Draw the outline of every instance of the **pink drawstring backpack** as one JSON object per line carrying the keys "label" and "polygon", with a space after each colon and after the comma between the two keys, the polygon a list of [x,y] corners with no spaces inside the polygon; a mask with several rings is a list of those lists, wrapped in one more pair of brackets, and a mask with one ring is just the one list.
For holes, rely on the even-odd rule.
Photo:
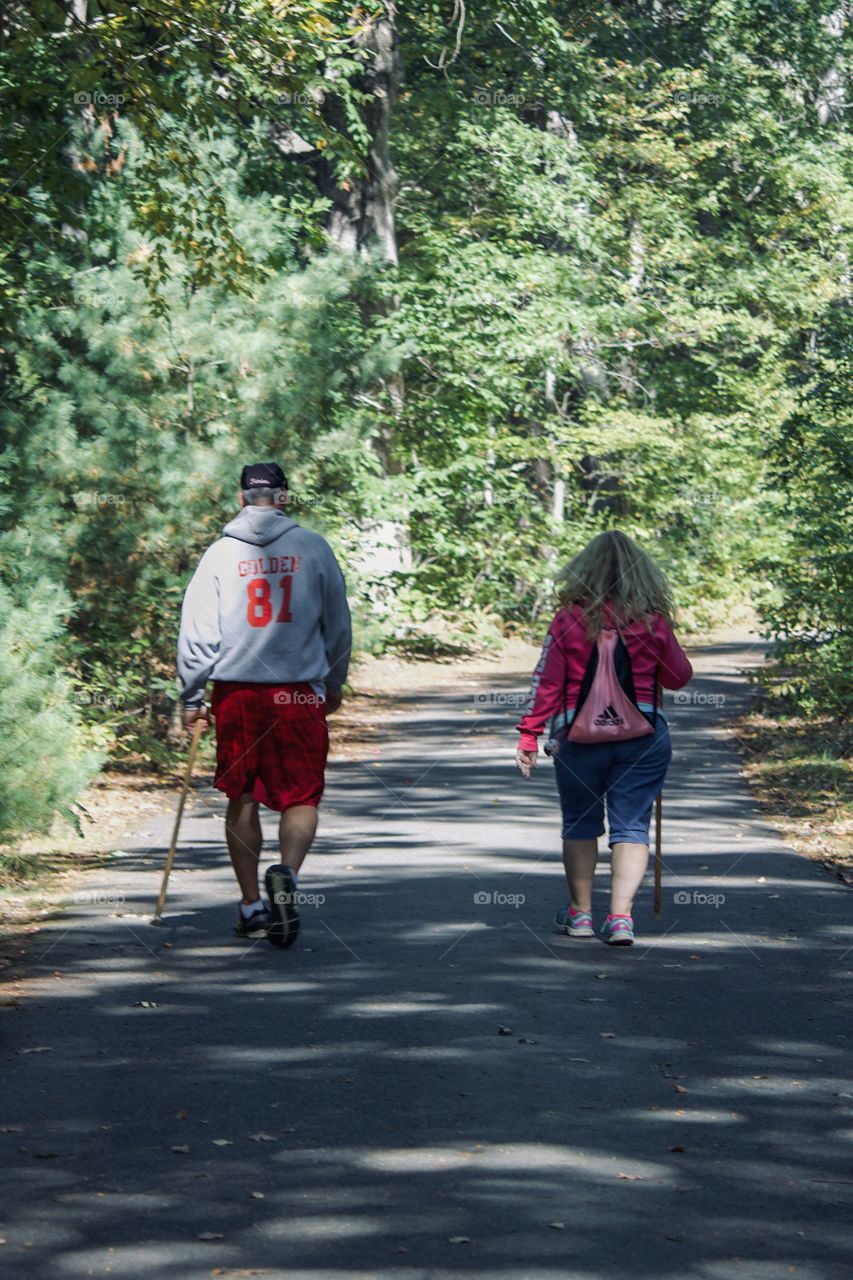
{"label": "pink drawstring backpack", "polygon": [[[575,713],[567,735],[570,741],[587,744],[633,739],[654,733],[654,726],[637,706],[633,694],[633,679],[627,650],[617,630],[613,628],[605,628],[600,632],[583,680]],[[627,691],[617,674],[614,656],[619,645],[620,666]]]}

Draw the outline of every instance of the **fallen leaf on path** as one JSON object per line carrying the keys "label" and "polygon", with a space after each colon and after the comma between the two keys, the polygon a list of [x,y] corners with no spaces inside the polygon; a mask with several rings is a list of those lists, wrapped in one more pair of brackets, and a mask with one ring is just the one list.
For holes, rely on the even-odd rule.
{"label": "fallen leaf on path", "polygon": [[518,1039],[518,1044],[535,1045],[539,1043],[534,1040],[528,1039],[523,1037]]}
{"label": "fallen leaf on path", "polygon": [[224,1237],[222,1233],[210,1232],[202,1232],[197,1235],[197,1239],[201,1241],[211,1241],[222,1240]]}
{"label": "fallen leaf on path", "polygon": [[35,1047],[25,1048],[17,1050],[17,1053],[21,1055],[53,1051],[51,1046],[37,1046]]}
{"label": "fallen leaf on path", "polygon": [[156,1008],[159,1006],[155,1003],[150,1001],[137,1001],[133,1003],[133,1007],[148,1008]]}
{"label": "fallen leaf on path", "polygon": [[508,1036],[512,1034],[512,1030],[510,1027],[499,1025],[496,1033],[500,1036]]}
{"label": "fallen leaf on path", "polygon": [[250,1135],[251,1140],[258,1142],[273,1142],[277,1140],[274,1136],[262,1132],[256,1134]]}
{"label": "fallen leaf on path", "polygon": [[257,1191],[253,1191],[250,1193],[250,1197],[256,1199],[262,1199],[266,1197],[263,1192]]}
{"label": "fallen leaf on path", "polygon": [[23,1126],[4,1126],[0,1131],[5,1132],[23,1132]]}
{"label": "fallen leaf on path", "polygon": [[600,1038],[604,1038],[608,1039],[612,1038],[616,1038],[616,1033],[610,1032],[599,1032]]}
{"label": "fallen leaf on path", "polygon": [[600,973],[597,973],[594,975],[596,979],[602,980],[607,979],[609,975],[604,972]]}
{"label": "fallen leaf on path", "polygon": [[549,1227],[553,1229],[565,1229],[565,1223],[560,1221],[557,1221],[549,1223]]}
{"label": "fallen leaf on path", "polygon": [[221,1138],[212,1140],[212,1145],[222,1146],[233,1145],[233,1141]]}
{"label": "fallen leaf on path", "polygon": [[644,1175],[630,1174],[623,1172],[619,1172],[617,1176],[622,1180],[629,1180],[633,1181],[642,1180],[648,1180]]}
{"label": "fallen leaf on path", "polygon": [[685,1147],[680,1145],[675,1145],[670,1148],[670,1152],[682,1153],[685,1151]]}
{"label": "fallen leaf on path", "polygon": [[680,1094],[684,1094],[688,1092],[686,1087],[677,1083],[672,1086],[674,1091]]}
{"label": "fallen leaf on path", "polygon": [[190,1149],[189,1145],[184,1144],[182,1145],[176,1145],[172,1146],[171,1150],[176,1153],[189,1153]]}
{"label": "fallen leaf on path", "polygon": [[456,1236],[447,1238],[449,1242],[455,1244],[470,1243],[471,1239],[465,1236]]}

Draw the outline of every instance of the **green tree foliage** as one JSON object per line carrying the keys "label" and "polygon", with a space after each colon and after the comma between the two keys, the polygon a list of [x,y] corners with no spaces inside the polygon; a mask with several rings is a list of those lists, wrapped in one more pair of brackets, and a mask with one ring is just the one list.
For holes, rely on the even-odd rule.
{"label": "green tree foliage", "polygon": [[150,0],[144,5],[101,0],[12,0],[3,9],[3,40],[0,46],[0,114],[4,143],[0,166],[0,286],[8,298],[26,302],[23,277],[29,277],[33,236],[44,248],[60,247],[64,260],[73,262],[72,244],[85,240],[88,197],[100,182],[122,174],[128,154],[116,120],[132,119],[149,144],[138,158],[126,194],[130,216],[146,237],[144,276],[156,306],[170,246],[182,252],[185,273],[198,285],[224,278],[238,288],[251,267],[205,155],[205,141],[224,125],[242,129],[259,112],[269,117],[283,103],[301,102],[313,143],[334,157],[352,152],[351,138],[330,128],[315,103],[314,86],[330,68],[336,72],[344,119],[357,119],[348,73],[358,67],[350,53],[368,14],[327,0],[223,4],[213,0]]}
{"label": "green tree foliage", "polygon": [[73,706],[71,684],[62,674],[61,621],[68,604],[48,585],[43,583],[31,592],[25,604],[17,604],[7,590],[0,588],[0,844],[7,845],[24,835],[45,833],[58,813],[75,822],[74,802],[83,786],[96,774],[104,755],[95,745],[96,735],[85,731]]}
{"label": "green tree foliage", "polygon": [[848,303],[831,308],[805,342],[806,351],[793,410],[783,422],[769,449],[774,489],[766,501],[765,517],[781,530],[772,551],[758,567],[776,588],[763,605],[763,618],[769,634],[779,641],[780,668],[785,674],[778,687],[806,712],[827,711],[841,718],[848,714],[853,703],[853,426],[853,313]]}
{"label": "green tree foliage", "polygon": [[[798,38],[786,42],[784,25],[746,4],[708,12],[706,6],[583,12],[564,7],[565,29],[558,29],[544,6],[520,5],[493,23],[468,28],[460,54],[438,84],[429,63],[440,60],[433,18],[414,19],[428,53],[410,69],[401,108],[399,227],[404,304],[392,320],[408,342],[407,409],[400,445],[431,470],[413,475],[430,519],[417,527],[430,592],[453,589],[460,604],[495,604],[504,617],[530,617],[558,559],[611,519],[656,547],[674,574],[682,606],[698,622],[712,616],[707,607],[732,595],[755,537],[755,502],[767,469],[755,436],[776,429],[790,406],[788,353],[791,332],[841,289],[838,240],[849,236],[848,141],[837,120],[819,136],[816,98],[840,54],[838,36],[814,10],[797,9]],[[433,526],[442,510],[440,555]],[[472,543],[485,551],[471,564]]]}

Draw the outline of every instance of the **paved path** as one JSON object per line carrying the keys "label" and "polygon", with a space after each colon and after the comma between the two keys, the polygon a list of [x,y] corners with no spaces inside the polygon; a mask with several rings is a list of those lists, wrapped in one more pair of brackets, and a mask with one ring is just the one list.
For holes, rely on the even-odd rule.
{"label": "paved path", "polygon": [[210,792],[187,820],[164,931],[144,923],[156,890],[171,819],[151,825],[107,869],[93,874],[32,945],[22,1009],[0,1008],[0,1162],[5,1170],[0,1257],[5,1275],[50,1280],[95,1276],[164,1280],[257,1275],[302,1280],[418,1280],[488,1276],[497,1280],[733,1280],[846,1280],[851,1274],[853,928],[850,891],[786,848],[759,818],[740,778],[737,754],[713,724],[734,714],[748,694],[735,672],[745,653],[733,643],[699,651],[691,701],[669,711],[677,751],[666,793],[664,916],[654,921],[648,885],[636,910],[641,941],[630,951],[556,936],[549,922],[562,897],[557,815],[550,764],[524,785],[511,764],[513,710],[504,700],[523,686],[509,676],[400,700],[380,750],[332,767],[320,841],[300,885],[319,900],[303,909],[304,930],[297,948],[282,955],[264,941],[248,948],[229,936],[235,897],[224,853],[221,800]]}

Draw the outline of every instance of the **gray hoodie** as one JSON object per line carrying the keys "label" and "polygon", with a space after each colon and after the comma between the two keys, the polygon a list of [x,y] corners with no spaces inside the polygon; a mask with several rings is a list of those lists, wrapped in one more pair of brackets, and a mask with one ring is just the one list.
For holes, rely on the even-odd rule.
{"label": "gray hoodie", "polygon": [[346,679],[351,645],[351,625],[343,576],[330,546],[320,535],[306,530],[282,512],[272,507],[247,506],[223,529],[223,536],[204,552],[183,599],[176,668],[183,688],[181,696],[187,708],[201,705],[207,679],[278,684],[309,682],[322,694],[325,685],[337,691]]}

